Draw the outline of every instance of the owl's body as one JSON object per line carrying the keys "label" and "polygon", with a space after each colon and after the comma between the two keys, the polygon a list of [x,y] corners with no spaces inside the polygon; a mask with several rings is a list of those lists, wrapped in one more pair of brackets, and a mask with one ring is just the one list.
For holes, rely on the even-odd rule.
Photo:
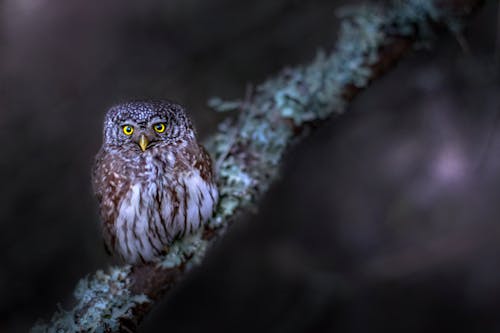
{"label": "owl's body", "polygon": [[190,121],[181,106],[165,101],[138,101],[119,105],[110,109],[106,116],[104,128],[104,143],[96,157],[93,178],[94,190],[99,201],[104,238],[108,249],[130,263],[154,261],[163,254],[174,240],[201,228],[212,215],[218,196],[210,158],[202,146],[198,144]]}

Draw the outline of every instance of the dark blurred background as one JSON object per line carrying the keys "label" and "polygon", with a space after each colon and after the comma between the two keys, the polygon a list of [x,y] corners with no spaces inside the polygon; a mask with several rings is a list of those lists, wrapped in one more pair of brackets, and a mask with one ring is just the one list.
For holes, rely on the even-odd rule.
{"label": "dark blurred background", "polygon": [[[500,332],[500,127],[498,7],[493,0],[474,16],[464,37],[469,47],[464,49],[452,34],[438,39],[433,49],[416,51],[356,99],[343,116],[333,119],[288,154],[281,178],[261,202],[259,213],[241,218],[209,253],[207,260],[181,283],[144,323],[141,332],[225,332],[429,332],[433,331]],[[101,124],[106,107],[123,100],[148,97],[173,99],[187,106],[202,138],[209,136],[223,116],[208,109],[205,102],[214,95],[227,99],[243,98],[247,84],[258,84],[285,66],[310,62],[319,48],[332,49],[338,26],[334,9],[353,1],[310,0],[236,1],[229,0],[64,1],[4,0],[0,5],[0,139],[3,155],[0,161],[1,264],[0,277],[0,332],[26,332],[38,317],[49,319],[59,301],[65,308],[71,305],[72,291],[79,278],[109,265],[111,259],[105,254],[99,232],[96,204],[90,189],[90,168],[101,141]]]}

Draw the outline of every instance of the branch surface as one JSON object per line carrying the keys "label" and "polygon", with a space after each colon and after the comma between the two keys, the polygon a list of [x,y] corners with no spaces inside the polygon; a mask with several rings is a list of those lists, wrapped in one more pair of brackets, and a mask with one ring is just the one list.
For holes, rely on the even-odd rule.
{"label": "branch surface", "polygon": [[38,323],[31,332],[134,332],[141,321],[159,299],[192,267],[200,263],[209,245],[224,232],[240,213],[255,208],[259,200],[277,177],[282,159],[287,149],[314,128],[333,116],[343,113],[349,101],[353,98],[373,80],[381,76],[416,45],[424,45],[433,39],[435,32],[444,28],[459,34],[463,21],[468,16],[481,4],[481,0],[401,0],[392,2],[390,6],[361,6],[343,9],[338,13],[342,18],[338,41],[334,50],[328,54],[321,53],[308,65],[284,69],[281,73],[258,86],[251,95],[240,101],[223,101],[214,97],[209,103],[217,111],[235,110],[239,113],[236,119],[224,121],[207,143],[207,147],[215,161],[218,177],[220,200],[216,213],[204,230],[176,242],[162,261],[158,264],[110,267],[106,272],[99,270],[91,276],[81,279],[74,291],[75,305],[70,311],[59,309],[48,323]]}

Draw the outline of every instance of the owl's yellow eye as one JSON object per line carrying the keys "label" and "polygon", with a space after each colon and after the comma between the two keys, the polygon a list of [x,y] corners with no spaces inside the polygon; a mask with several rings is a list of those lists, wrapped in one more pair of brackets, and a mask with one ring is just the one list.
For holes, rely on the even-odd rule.
{"label": "owl's yellow eye", "polygon": [[165,123],[158,123],[153,126],[154,130],[158,133],[163,133],[165,131],[166,127]]}
{"label": "owl's yellow eye", "polygon": [[124,125],[122,129],[123,129],[123,133],[128,136],[132,135],[133,131],[134,133],[134,128],[132,126],[128,125]]}

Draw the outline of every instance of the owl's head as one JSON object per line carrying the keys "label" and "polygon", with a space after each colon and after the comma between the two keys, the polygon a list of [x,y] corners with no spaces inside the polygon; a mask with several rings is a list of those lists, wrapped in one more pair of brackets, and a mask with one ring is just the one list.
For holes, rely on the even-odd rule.
{"label": "owl's head", "polygon": [[111,147],[125,147],[139,152],[143,152],[160,143],[176,143],[182,141],[186,141],[195,140],[195,134],[190,120],[182,106],[166,100],[146,100],[142,101],[134,101],[116,105],[110,108],[106,114],[104,124],[104,146]]}

